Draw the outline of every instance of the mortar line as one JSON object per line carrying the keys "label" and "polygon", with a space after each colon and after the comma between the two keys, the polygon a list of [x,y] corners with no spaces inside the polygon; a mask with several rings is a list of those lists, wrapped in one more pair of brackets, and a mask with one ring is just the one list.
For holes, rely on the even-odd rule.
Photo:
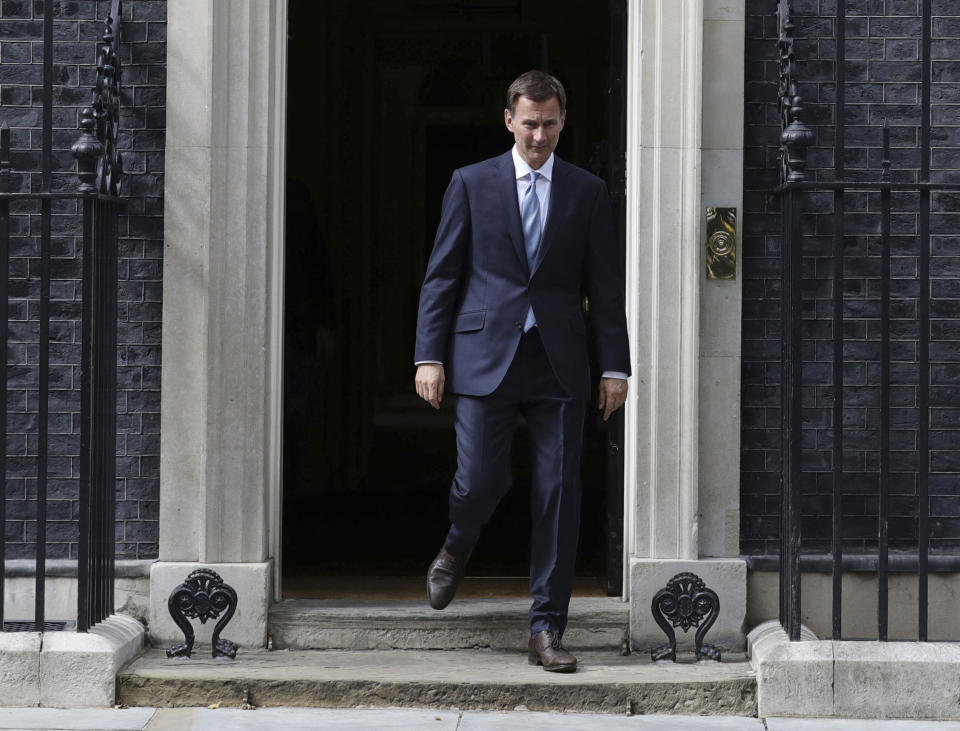
{"label": "mortar line", "polygon": [[455,730],[456,731],[460,731],[461,728],[464,711],[460,711],[458,714],[457,724]]}

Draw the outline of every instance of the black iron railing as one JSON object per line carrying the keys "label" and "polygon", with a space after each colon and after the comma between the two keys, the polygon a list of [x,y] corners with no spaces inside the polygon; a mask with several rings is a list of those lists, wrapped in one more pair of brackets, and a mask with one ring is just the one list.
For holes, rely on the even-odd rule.
{"label": "black iron railing", "polygon": [[781,441],[780,621],[792,640],[800,639],[801,595],[801,516],[802,440],[801,393],[803,360],[801,347],[804,232],[799,219],[805,195],[814,191],[833,194],[832,230],[832,520],[830,546],[832,581],[832,639],[842,639],[842,576],[846,563],[843,553],[844,430],[843,426],[844,278],[845,193],[861,190],[880,194],[880,350],[878,504],[876,569],[877,575],[877,638],[888,640],[888,578],[891,565],[889,531],[891,456],[891,359],[890,336],[891,270],[891,194],[896,191],[916,192],[918,196],[918,362],[917,403],[919,418],[917,433],[917,535],[916,560],[908,563],[918,572],[918,639],[928,639],[928,591],[930,560],[930,441],[930,204],[932,192],[960,190],[960,184],[930,181],[932,0],[921,0],[922,35],[920,39],[920,167],[917,181],[894,182],[891,175],[890,130],[884,123],[882,134],[882,163],[875,180],[847,180],[844,165],[845,133],[845,58],[846,0],[836,0],[836,19],[834,153],[833,180],[808,181],[805,152],[815,137],[803,120],[803,101],[799,95],[794,40],[795,29],[788,0],[779,0],[780,41],[781,183],[777,191],[782,200],[783,258],[781,385]]}
{"label": "black iron railing", "polygon": [[[33,190],[29,174],[11,169],[10,131],[4,121],[0,126],[0,337],[6,349],[8,338],[11,216],[39,216],[40,259],[36,533],[35,607],[33,623],[17,623],[16,629],[45,630],[53,625],[45,617],[47,502],[49,466],[49,437],[51,226],[53,212],[68,209],[70,201],[82,217],[82,285],[78,579],[77,630],[84,631],[114,612],[115,496],[118,211],[121,204],[122,159],[118,147],[118,132],[121,68],[118,51],[123,0],[112,0],[97,61],[96,80],[89,107],[83,110],[80,123],[82,132],[72,151],[77,160],[80,182],[73,190],[58,190],[53,177],[54,0],[44,0],[41,165],[39,190]],[[4,615],[4,541],[0,539],[0,621]],[[6,444],[8,399],[0,397],[0,423]],[[0,492],[0,525],[6,525],[6,495]],[[0,369],[0,392],[7,394],[7,369]],[[0,449],[0,474],[7,475],[6,449]]]}

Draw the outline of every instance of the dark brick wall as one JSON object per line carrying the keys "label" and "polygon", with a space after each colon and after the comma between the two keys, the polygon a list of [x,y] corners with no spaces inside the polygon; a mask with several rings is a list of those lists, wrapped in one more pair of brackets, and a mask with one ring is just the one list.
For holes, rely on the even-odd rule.
{"label": "dark brick wall", "polygon": [[[746,84],[742,442],[742,553],[771,554],[778,551],[780,280],[780,201],[764,192],[777,184],[779,119],[777,109],[776,0],[747,0]],[[917,181],[920,163],[920,9],[918,0],[848,0],[845,165],[849,179],[877,180],[881,162],[881,128],[885,118],[891,129],[893,179]],[[880,343],[880,195],[853,191],[845,196],[844,373],[844,549],[849,552],[872,551],[876,546],[878,500]],[[933,552],[951,553],[960,548],[960,307],[960,195],[941,193],[932,195],[931,235],[931,473],[929,485]],[[803,455],[802,526],[806,551],[825,551],[831,530],[832,454],[832,193],[812,193],[804,201]],[[918,339],[918,193],[892,194],[891,373],[891,536],[894,549],[915,550],[917,530]],[[833,178],[835,0],[794,0],[801,93],[817,140],[809,151],[810,177]],[[960,182],[960,0],[933,0],[932,180]]]}
{"label": "dark brick wall", "polygon": [[[127,207],[120,220],[117,482],[117,558],[154,558],[158,551],[160,346],[165,104],[166,2],[151,0],[127,0],[122,35],[123,89],[121,122]],[[52,247],[50,425],[48,557],[76,557],[79,433],[80,258],[79,221],[73,201],[54,207]],[[8,558],[32,557],[35,533],[37,428],[39,249],[37,209],[23,206],[12,210],[10,342],[8,346],[9,414],[6,542]],[[0,119],[10,124],[15,176],[21,189],[38,189],[40,176],[24,174],[39,170],[41,136],[42,2],[26,0],[0,0]],[[68,150],[78,135],[78,112],[88,100],[95,75],[96,42],[102,35],[109,0],[55,0],[54,183],[58,189],[76,185],[75,164]]]}

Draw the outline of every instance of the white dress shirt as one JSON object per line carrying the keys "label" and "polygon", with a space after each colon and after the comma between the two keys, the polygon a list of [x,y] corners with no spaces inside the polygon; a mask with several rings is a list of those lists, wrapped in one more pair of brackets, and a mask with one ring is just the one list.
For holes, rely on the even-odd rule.
{"label": "white dress shirt", "polygon": [[[552,153],[547,160],[537,172],[539,176],[537,181],[536,191],[539,207],[539,226],[541,235],[535,251],[536,255],[539,256],[539,249],[543,238],[548,212],[554,157]],[[531,173],[534,172],[527,162],[520,156],[516,145],[513,146],[512,152],[518,191],[518,203],[522,218],[525,198],[532,183]],[[537,327],[536,314],[531,306],[527,319],[532,322],[531,327]],[[533,316],[531,321],[529,315]]]}
{"label": "white dress shirt", "polygon": [[[537,172],[540,173],[536,189],[540,210],[541,233],[545,230],[548,213],[552,180],[552,174],[554,163],[554,156],[552,152],[548,159]],[[516,145],[512,149],[512,154],[517,182],[518,204],[522,211],[523,199],[530,185],[529,175],[534,170],[529,165],[520,155]]]}
{"label": "white dress shirt", "polygon": [[[539,173],[536,189],[540,209],[541,225],[541,232],[545,231],[548,215],[554,163],[554,155],[552,153],[537,172]],[[515,144],[511,151],[514,164],[517,185],[518,205],[522,210],[523,198],[530,185],[530,174],[533,170],[525,160],[521,157]],[[626,380],[627,376],[624,372],[606,371],[602,372],[602,378],[617,378]],[[443,365],[438,361],[419,361],[414,365],[431,364]]]}

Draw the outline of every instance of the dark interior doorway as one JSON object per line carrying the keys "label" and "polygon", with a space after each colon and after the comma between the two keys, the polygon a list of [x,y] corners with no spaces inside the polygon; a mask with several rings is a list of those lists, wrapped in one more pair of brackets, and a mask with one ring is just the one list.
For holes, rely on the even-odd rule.
{"label": "dark interior doorway", "polygon": [[[557,154],[610,180],[610,161],[623,158],[622,120],[611,100],[611,89],[622,88],[624,62],[615,38],[624,3],[530,0],[290,0],[287,189],[283,548],[285,591],[299,577],[422,576],[447,531],[447,492],[456,462],[450,398],[438,414],[418,400],[413,388],[413,341],[419,290],[439,216],[442,195],[454,168],[505,152],[513,142],[502,121],[503,96],[510,81],[523,70],[543,67],[560,78],[568,89],[568,116]],[[578,573],[618,593],[620,566],[614,558],[622,517],[622,490],[608,488],[607,433],[591,411],[585,428],[583,517]],[[513,451],[517,480],[476,547],[468,572],[474,576],[526,576],[528,528],[525,440],[522,431]]]}

